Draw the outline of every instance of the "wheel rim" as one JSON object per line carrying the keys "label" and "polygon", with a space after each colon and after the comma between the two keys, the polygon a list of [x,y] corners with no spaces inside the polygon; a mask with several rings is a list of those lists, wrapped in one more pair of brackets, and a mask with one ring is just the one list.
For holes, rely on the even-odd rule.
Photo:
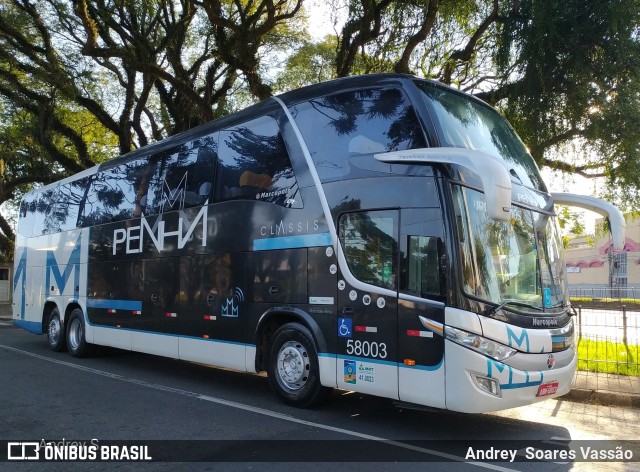
{"label": "wheel rim", "polygon": [[49,341],[50,345],[54,346],[58,344],[61,334],[61,324],[59,318],[56,316],[50,320],[48,328],[48,333]]}
{"label": "wheel rim", "polygon": [[72,351],[76,351],[80,345],[83,335],[83,329],[82,324],[78,318],[74,318],[71,323],[69,327],[69,332],[68,343],[69,347]]}
{"label": "wheel rim", "polygon": [[280,348],[277,358],[277,363],[278,375],[282,385],[291,390],[299,390],[305,385],[308,379],[310,367],[309,355],[304,346],[297,342],[292,341],[288,341]]}

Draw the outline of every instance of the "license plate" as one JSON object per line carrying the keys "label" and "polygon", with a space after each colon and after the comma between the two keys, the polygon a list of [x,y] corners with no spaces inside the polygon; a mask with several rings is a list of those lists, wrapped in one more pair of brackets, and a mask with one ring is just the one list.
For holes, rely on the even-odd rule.
{"label": "license plate", "polygon": [[540,385],[536,396],[539,397],[551,395],[556,394],[559,386],[559,382],[555,381],[554,382],[550,382]]}

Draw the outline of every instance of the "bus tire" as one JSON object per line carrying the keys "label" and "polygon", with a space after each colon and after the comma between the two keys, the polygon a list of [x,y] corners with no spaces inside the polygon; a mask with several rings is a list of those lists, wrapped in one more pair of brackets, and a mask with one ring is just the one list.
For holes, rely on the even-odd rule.
{"label": "bus tire", "polygon": [[60,318],[59,311],[55,306],[49,315],[47,327],[47,339],[49,347],[54,351],[59,352],[66,350],[66,340],[63,325]]}
{"label": "bus tire", "polygon": [[330,389],[323,387],[320,382],[318,358],[311,333],[306,327],[298,323],[291,322],[283,325],[274,333],[270,351],[268,371],[268,378],[271,386],[286,404],[298,407],[308,407],[319,403],[325,399]]}
{"label": "bus tire", "polygon": [[74,308],[69,316],[67,323],[66,335],[67,347],[71,355],[78,358],[86,357],[92,354],[94,346],[86,342],[86,336],[85,323],[83,313],[80,308]]}

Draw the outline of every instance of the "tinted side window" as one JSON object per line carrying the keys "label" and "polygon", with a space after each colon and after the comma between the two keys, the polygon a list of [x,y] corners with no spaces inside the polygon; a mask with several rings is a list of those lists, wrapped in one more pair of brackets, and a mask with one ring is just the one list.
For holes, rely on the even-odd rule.
{"label": "tinted side window", "polygon": [[162,213],[166,211],[177,210],[201,205],[210,199],[215,175],[215,163],[217,152],[217,133],[209,136],[191,141],[152,158],[157,165],[152,173],[144,202],[144,213],[148,215]]}
{"label": "tinted side window", "polygon": [[18,233],[29,238],[34,231],[34,226],[35,214],[37,195],[30,194],[32,195],[25,195],[21,202],[19,211],[18,228]]}
{"label": "tinted side window", "polygon": [[221,131],[219,143],[219,159],[216,182],[216,200],[243,199],[266,201],[280,205],[299,208],[303,205],[298,195],[298,186],[283,139],[274,118],[265,116],[226,130]]}
{"label": "tinted side window", "polygon": [[21,203],[18,230],[20,234],[27,236],[36,236],[70,230],[80,227],[82,220],[80,216],[83,203],[87,193],[88,178],[84,178],[71,182],[60,184],[53,189],[42,191],[25,197]]}
{"label": "tinted side window", "polygon": [[426,147],[424,135],[414,109],[400,89],[370,89],[342,93],[321,97],[295,105],[291,111],[311,154],[321,180],[325,181],[340,178],[348,173],[347,159],[351,155],[377,153]]}
{"label": "tinted side window", "polygon": [[49,232],[54,232],[71,230],[81,226],[82,218],[78,216],[81,215],[81,208],[87,195],[87,188],[88,180],[85,178],[75,181],[60,185],[56,189],[52,196],[48,220],[48,228]]}
{"label": "tinted side window", "polygon": [[189,142],[163,153],[130,161],[113,168],[102,171],[91,177],[91,187],[83,206],[83,226],[90,226],[128,219],[201,205],[210,198],[214,177],[216,140],[214,135]]}
{"label": "tinted side window", "polygon": [[106,170],[101,171],[91,177],[90,190],[83,205],[83,226],[90,226],[128,219],[140,216],[140,201],[141,197],[138,192],[148,170],[148,164],[146,159],[137,159]]}
{"label": "tinted side window", "polygon": [[444,301],[446,296],[447,284],[448,265],[444,234],[444,223],[442,219],[442,211],[440,207],[433,208],[404,208],[401,213],[400,246],[400,290],[414,296]]}
{"label": "tinted side window", "polygon": [[440,252],[438,245],[442,245],[441,238],[424,236],[408,236],[407,253],[405,262],[406,266],[406,287],[400,287],[411,293],[417,294],[419,296],[439,296],[443,294],[441,283]]}
{"label": "tinted side window", "polygon": [[396,288],[398,239],[397,231],[398,217],[398,211],[371,211],[346,214],[341,217],[339,225],[340,239],[349,268],[354,276],[360,281],[392,290]]}
{"label": "tinted side window", "polygon": [[33,214],[33,236],[39,236],[53,232],[54,222],[51,215],[52,205],[56,191],[56,188],[38,193],[30,206],[30,208]]}

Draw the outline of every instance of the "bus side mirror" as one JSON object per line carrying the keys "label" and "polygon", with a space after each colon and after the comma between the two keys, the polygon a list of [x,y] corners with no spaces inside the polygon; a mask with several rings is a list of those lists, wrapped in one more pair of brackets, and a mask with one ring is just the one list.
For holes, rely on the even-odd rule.
{"label": "bus side mirror", "polygon": [[603,216],[608,218],[613,244],[615,249],[620,250],[624,248],[625,239],[626,223],[624,215],[613,205],[603,200],[594,197],[567,193],[553,193],[551,194],[555,204],[571,206],[577,207],[593,211]]}
{"label": "bus side mirror", "polygon": [[374,155],[375,159],[388,163],[415,163],[432,164],[436,163],[462,166],[477,174],[481,179],[487,205],[487,212],[490,218],[500,221],[509,221],[511,217],[510,213],[511,209],[512,193],[511,176],[503,161],[495,156],[479,151],[464,148],[438,147],[406,150],[383,153]]}

